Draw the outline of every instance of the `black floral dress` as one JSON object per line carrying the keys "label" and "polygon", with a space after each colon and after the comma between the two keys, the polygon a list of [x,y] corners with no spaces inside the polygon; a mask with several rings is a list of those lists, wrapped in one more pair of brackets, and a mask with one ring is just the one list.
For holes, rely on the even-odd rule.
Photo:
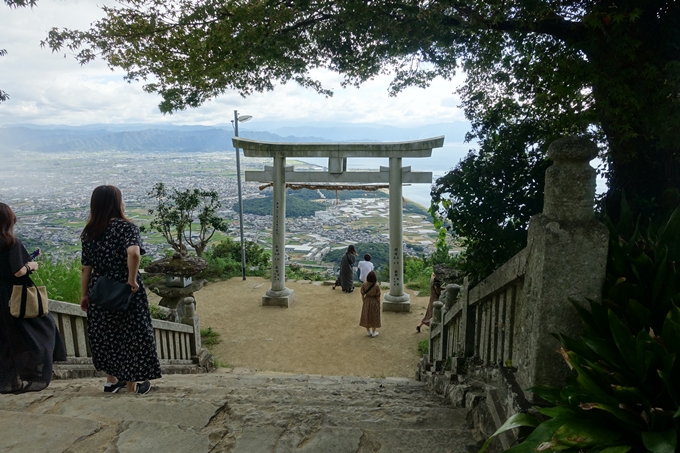
{"label": "black floral dress", "polygon": [[[130,310],[126,312],[103,311],[93,304],[89,305],[87,313],[88,323],[88,336],[95,368],[125,381],[140,381],[161,378],[161,370],[156,348],[146,292],[139,272],[136,279],[140,289],[134,294]],[[127,247],[138,245],[144,254],[138,227],[124,219],[112,219],[109,224],[106,231],[98,240],[82,242],[82,264],[93,268],[89,288],[103,275],[122,283],[127,282],[128,273],[127,258]]]}

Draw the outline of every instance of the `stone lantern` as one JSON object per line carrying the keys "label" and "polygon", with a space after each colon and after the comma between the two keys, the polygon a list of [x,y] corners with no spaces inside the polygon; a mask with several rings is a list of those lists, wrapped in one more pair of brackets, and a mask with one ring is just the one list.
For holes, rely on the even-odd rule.
{"label": "stone lantern", "polygon": [[193,298],[193,293],[199,290],[206,285],[207,281],[203,279],[193,280],[193,277],[202,272],[207,266],[207,262],[203,258],[193,256],[189,257],[178,254],[174,254],[171,258],[166,258],[152,262],[144,268],[146,272],[150,273],[165,274],[165,281],[161,283],[153,283],[149,285],[149,289],[161,297],[159,304],[172,310],[176,310],[179,304],[187,298]]}
{"label": "stone lantern", "polygon": [[207,266],[207,262],[199,257],[189,257],[175,254],[170,258],[166,258],[152,262],[144,268],[146,272],[166,275],[163,283],[152,283],[148,285],[149,289],[161,297],[159,304],[163,309],[167,320],[192,326],[194,330],[192,350],[197,354],[194,358],[200,366],[209,371],[214,367],[214,358],[208,350],[202,348],[200,333],[199,317],[196,311],[196,302],[193,294],[206,285],[207,281],[203,279],[193,280],[193,277],[202,272]]}

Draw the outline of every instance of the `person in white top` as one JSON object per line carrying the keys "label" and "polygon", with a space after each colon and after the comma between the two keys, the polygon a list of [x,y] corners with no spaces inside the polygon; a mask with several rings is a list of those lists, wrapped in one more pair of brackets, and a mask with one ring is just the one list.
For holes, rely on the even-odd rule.
{"label": "person in white top", "polygon": [[360,273],[359,275],[359,279],[362,283],[366,281],[366,277],[368,273],[374,270],[374,264],[370,261],[372,256],[368,253],[364,255],[364,261],[359,262],[357,267]]}

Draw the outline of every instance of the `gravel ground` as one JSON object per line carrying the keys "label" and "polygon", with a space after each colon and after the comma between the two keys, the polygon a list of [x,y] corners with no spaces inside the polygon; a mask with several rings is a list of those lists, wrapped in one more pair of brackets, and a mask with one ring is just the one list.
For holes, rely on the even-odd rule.
{"label": "gravel ground", "polygon": [[195,294],[202,328],[210,327],[220,335],[221,343],[213,347],[213,352],[223,366],[252,368],[257,370],[308,374],[377,377],[413,377],[419,356],[417,342],[427,338],[427,327],[420,333],[416,333],[415,327],[423,316],[428,302],[428,297],[416,297],[412,291],[406,290],[411,296],[411,313],[381,313],[382,326],[377,337],[371,338],[366,335],[366,330],[358,325],[361,311],[361,299],[358,289],[349,294],[328,286],[302,282],[287,282],[286,286],[295,291],[295,298],[291,308],[261,307],[261,297],[270,286],[269,280],[257,277],[248,277],[245,282],[238,276],[227,281],[211,283]]}

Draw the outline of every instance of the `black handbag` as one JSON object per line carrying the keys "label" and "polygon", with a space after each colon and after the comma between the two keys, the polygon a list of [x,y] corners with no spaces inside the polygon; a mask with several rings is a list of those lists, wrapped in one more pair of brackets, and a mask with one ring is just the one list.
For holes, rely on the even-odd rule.
{"label": "black handbag", "polygon": [[104,311],[128,311],[131,303],[133,294],[130,286],[126,283],[121,283],[104,276],[100,276],[91,289],[88,296],[89,302],[97,306]]}

